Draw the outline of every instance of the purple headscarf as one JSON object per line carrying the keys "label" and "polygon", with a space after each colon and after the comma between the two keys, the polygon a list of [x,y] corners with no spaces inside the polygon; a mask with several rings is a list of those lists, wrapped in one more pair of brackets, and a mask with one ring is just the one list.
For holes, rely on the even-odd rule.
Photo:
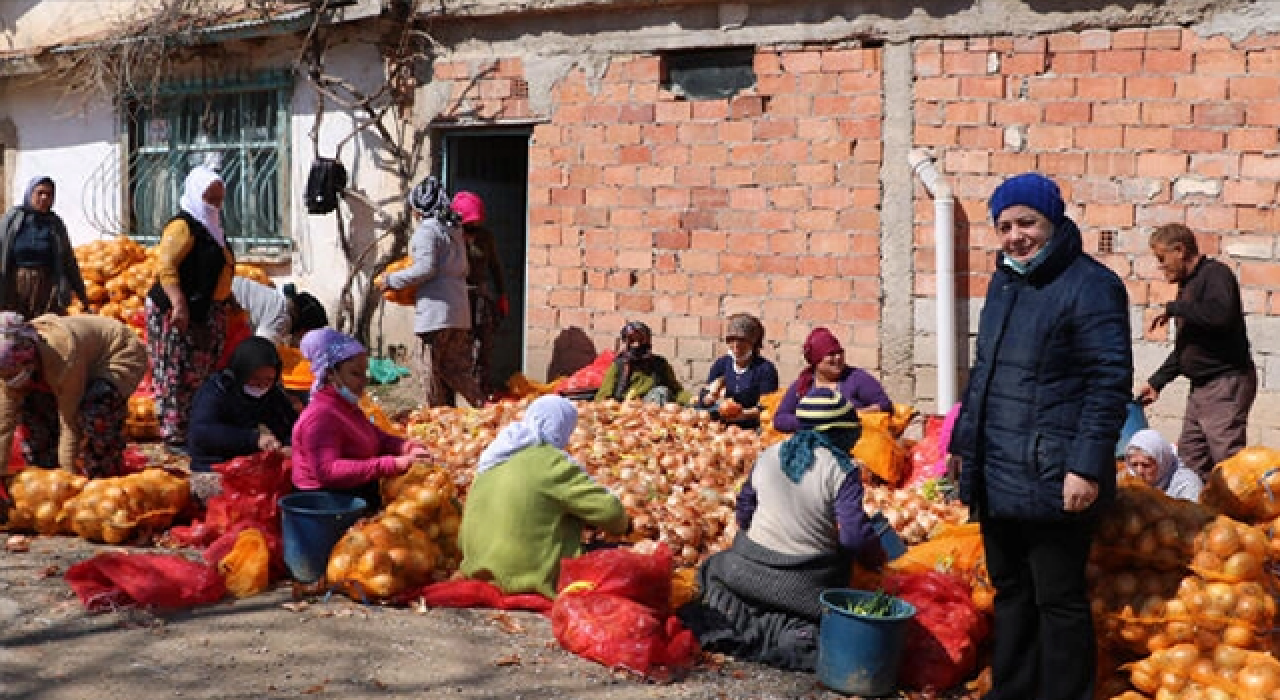
{"label": "purple headscarf", "polygon": [[11,375],[34,366],[37,360],[37,349],[36,344],[39,338],[37,330],[18,313],[11,312],[0,312],[0,374]]}
{"label": "purple headscarf", "polygon": [[312,386],[312,392],[318,391],[323,385],[330,370],[342,362],[367,352],[366,348],[355,338],[331,328],[320,328],[309,332],[302,338],[299,348],[310,364],[315,380]]}

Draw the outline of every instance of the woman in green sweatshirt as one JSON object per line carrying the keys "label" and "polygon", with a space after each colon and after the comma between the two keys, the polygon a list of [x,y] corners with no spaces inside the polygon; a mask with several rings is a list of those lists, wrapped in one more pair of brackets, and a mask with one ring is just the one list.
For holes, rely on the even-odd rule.
{"label": "woman in green sweatshirt", "polygon": [[597,483],[564,450],[577,423],[577,409],[563,397],[552,395],[536,399],[526,410],[524,420],[509,424],[480,456],[476,474],[466,500],[457,542],[464,557],[460,568],[466,577],[494,582],[504,593],[536,592],[554,598],[561,558],[580,556],[583,525],[589,525],[617,535],[627,532],[629,521],[620,501]]}
{"label": "woman in green sweatshirt", "polygon": [[623,401],[633,398],[659,404],[674,402],[686,404],[692,396],[682,386],[669,362],[663,357],[652,353],[652,332],[645,323],[637,321],[628,321],[619,334],[619,343],[623,346],[615,360],[606,371],[595,398],[600,401],[610,398]]}

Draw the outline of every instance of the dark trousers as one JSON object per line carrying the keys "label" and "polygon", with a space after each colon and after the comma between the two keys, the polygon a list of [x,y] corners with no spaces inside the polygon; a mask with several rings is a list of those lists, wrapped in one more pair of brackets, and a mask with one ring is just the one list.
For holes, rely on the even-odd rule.
{"label": "dark trousers", "polygon": [[1247,445],[1246,435],[1248,416],[1256,396],[1257,386],[1257,370],[1251,367],[1248,371],[1221,376],[1197,386],[1193,385],[1188,396],[1183,425],[1178,442],[1178,453],[1183,463],[1205,478],[1216,464],[1234,455]]}
{"label": "dark trousers", "polygon": [[1093,700],[1096,668],[1095,636],[1085,581],[1085,569],[1094,528],[1090,521],[1050,522],[986,519],[981,525],[988,571],[996,592],[993,638],[993,688],[984,700]]}

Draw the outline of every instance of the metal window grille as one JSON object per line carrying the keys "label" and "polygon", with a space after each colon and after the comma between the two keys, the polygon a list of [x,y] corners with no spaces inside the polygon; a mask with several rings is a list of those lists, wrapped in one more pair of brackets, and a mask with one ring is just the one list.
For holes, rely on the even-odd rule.
{"label": "metal window grille", "polygon": [[288,93],[283,84],[257,84],[180,86],[152,99],[129,102],[129,155],[127,164],[129,229],[141,243],[157,242],[166,223],[178,212],[184,178],[191,168],[204,163],[219,171],[227,187],[221,221],[228,240],[239,253],[280,253],[291,244],[283,225],[287,218],[288,168],[281,165],[288,162]]}

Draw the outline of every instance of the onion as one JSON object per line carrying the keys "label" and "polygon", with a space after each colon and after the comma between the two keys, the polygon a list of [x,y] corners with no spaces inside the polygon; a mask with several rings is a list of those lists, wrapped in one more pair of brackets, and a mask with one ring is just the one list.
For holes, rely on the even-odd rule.
{"label": "onion", "polygon": [[1264,664],[1252,664],[1241,669],[1236,678],[1236,683],[1248,693],[1248,697],[1255,698],[1267,698],[1280,687],[1280,676],[1275,667]]}

